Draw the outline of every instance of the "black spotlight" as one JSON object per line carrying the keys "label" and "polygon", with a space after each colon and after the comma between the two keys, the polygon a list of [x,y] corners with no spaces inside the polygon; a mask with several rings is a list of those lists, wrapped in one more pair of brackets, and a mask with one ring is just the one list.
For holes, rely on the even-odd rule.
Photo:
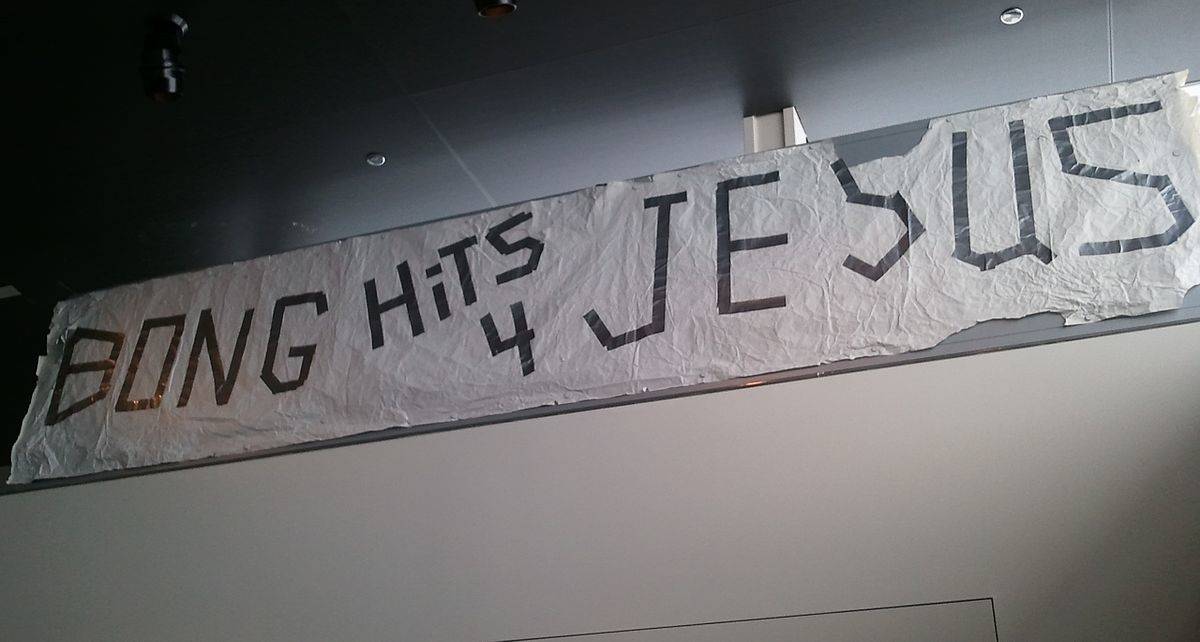
{"label": "black spotlight", "polygon": [[475,0],[475,4],[478,14],[483,17],[492,18],[501,17],[513,13],[517,7],[517,0]]}
{"label": "black spotlight", "polygon": [[153,16],[147,19],[147,31],[145,36],[141,59],[141,73],[144,90],[149,98],[160,103],[174,101],[180,97],[185,70],[180,61],[181,41],[188,29],[186,21],[177,14]]}

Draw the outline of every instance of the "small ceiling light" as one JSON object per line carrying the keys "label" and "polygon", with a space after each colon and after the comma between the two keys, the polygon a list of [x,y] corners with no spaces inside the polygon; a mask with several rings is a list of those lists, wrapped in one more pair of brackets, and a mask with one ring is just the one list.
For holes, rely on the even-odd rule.
{"label": "small ceiling light", "polygon": [[490,18],[496,18],[508,15],[514,12],[517,7],[517,0],[475,0],[475,5],[479,16]]}
{"label": "small ceiling light", "polygon": [[369,166],[376,167],[383,166],[386,162],[386,158],[382,153],[376,152],[369,152],[365,158],[366,162]]}
{"label": "small ceiling light", "polygon": [[1022,21],[1024,16],[1024,11],[1018,7],[1012,7],[1003,11],[1000,15],[1000,21],[1005,25],[1014,25]]}

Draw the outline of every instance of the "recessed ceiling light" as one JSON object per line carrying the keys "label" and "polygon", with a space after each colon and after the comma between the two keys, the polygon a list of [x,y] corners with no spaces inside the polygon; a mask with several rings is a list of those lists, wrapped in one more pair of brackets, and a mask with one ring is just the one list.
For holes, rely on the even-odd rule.
{"label": "recessed ceiling light", "polygon": [[382,153],[376,152],[370,152],[365,156],[365,160],[368,165],[374,167],[378,167],[383,166],[386,162],[386,158]]}
{"label": "recessed ceiling light", "polygon": [[475,0],[475,5],[479,16],[490,18],[495,18],[504,16],[512,13],[517,9],[517,4],[516,0]]}
{"label": "recessed ceiling light", "polygon": [[1003,11],[1000,15],[1000,21],[1005,25],[1014,25],[1022,21],[1024,16],[1024,13],[1022,9],[1018,7],[1012,7]]}

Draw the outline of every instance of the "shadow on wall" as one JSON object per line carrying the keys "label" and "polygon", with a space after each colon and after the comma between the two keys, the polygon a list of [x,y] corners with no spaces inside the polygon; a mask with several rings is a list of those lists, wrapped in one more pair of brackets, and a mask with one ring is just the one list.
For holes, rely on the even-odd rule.
{"label": "shadow on wall", "polygon": [[[1065,514],[1038,508],[1038,492],[1027,495],[1030,505],[1020,521],[1001,517],[1009,531],[1004,537],[1027,580],[1021,583],[1032,590],[1017,590],[998,603],[1000,639],[1077,640],[1080,622],[1114,640],[1200,640],[1200,609],[1180,615],[1178,604],[1200,605],[1200,512],[1195,504],[1195,489],[1200,487],[1200,435],[1194,417],[1200,417],[1200,400],[1194,401],[1192,419],[1185,419],[1168,428],[1141,432],[1138,425],[1127,426],[1122,434],[1098,430],[1099,438],[1111,441],[1102,447],[1109,460],[1082,467],[1079,459],[1040,479],[1040,483],[1060,485],[1080,500]],[[1025,444],[1031,458],[1038,457],[1039,443]],[[1061,440],[1064,436],[1048,429],[1044,436],[1048,441]],[[1022,485],[1018,479],[1000,479],[997,486]],[[1095,400],[1079,398],[1062,401],[1077,404]],[[1088,427],[1080,426],[1074,433],[1084,437]],[[1054,470],[1055,462],[1044,462],[1044,470]],[[1157,407],[1153,399],[1146,399],[1146,408]],[[1062,521],[1073,525],[1063,530]]]}

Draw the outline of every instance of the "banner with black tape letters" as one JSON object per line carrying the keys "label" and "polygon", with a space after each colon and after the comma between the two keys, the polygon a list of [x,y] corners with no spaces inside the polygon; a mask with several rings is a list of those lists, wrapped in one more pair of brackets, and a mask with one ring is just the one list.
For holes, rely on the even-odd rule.
{"label": "banner with black tape letters", "polygon": [[1192,226],[1200,204],[1198,111],[1180,73],[1061,94],[935,119],[919,144],[908,153],[849,167],[827,141],[761,153],[458,217],[87,294],[57,305],[36,389],[12,455],[11,483],[229,455],[389,428],[476,418],[535,407],[685,386],[868,356],[920,350],[981,321],[1057,311],[1071,324],[1175,308],[1200,278],[1200,239]]}

